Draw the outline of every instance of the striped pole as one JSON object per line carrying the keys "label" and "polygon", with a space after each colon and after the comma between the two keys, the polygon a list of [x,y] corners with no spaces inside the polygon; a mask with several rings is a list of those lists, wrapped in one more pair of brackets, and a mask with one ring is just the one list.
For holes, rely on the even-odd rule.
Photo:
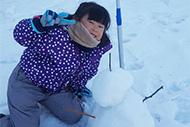
{"label": "striped pole", "polygon": [[124,62],[123,49],[122,34],[122,24],[121,13],[120,0],[116,0],[116,4],[117,10],[116,9],[117,16],[116,14],[117,22],[117,27],[118,41],[118,46],[119,56],[119,60],[120,68],[124,69]]}

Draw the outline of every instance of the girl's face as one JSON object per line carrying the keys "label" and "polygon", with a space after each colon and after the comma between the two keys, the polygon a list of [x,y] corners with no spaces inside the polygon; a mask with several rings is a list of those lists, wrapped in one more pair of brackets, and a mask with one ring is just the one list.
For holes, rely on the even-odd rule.
{"label": "girl's face", "polygon": [[97,41],[101,40],[105,27],[104,25],[100,23],[93,20],[89,20],[88,17],[88,15],[86,15],[82,17],[81,22],[87,29],[90,33]]}

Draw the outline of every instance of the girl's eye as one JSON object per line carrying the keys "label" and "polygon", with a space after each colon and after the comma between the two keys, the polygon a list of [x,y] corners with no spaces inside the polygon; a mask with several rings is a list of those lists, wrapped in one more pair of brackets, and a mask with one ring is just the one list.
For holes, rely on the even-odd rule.
{"label": "girl's eye", "polygon": [[93,23],[90,19],[89,21],[88,19],[89,23],[93,24]]}
{"label": "girl's eye", "polygon": [[100,29],[105,28],[103,26],[99,26],[99,28],[102,28]]}

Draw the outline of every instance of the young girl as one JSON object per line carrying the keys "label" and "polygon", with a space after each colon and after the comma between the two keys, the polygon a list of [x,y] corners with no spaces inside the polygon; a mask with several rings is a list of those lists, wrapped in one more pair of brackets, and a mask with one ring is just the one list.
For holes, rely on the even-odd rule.
{"label": "young girl", "polygon": [[75,110],[82,112],[84,107],[82,106],[81,97],[85,95],[91,96],[91,93],[85,86],[90,79],[97,74],[98,68],[102,55],[112,48],[109,38],[106,33],[110,25],[110,18],[106,9],[98,4],[91,2],[85,2],[80,5],[76,12],[72,15],[68,15],[64,13],[57,14],[53,11],[47,10],[44,15],[36,16],[31,19],[24,19],[17,24],[14,30],[14,38],[19,44],[26,47],[19,63],[13,71],[9,79],[8,92],[8,103],[11,114],[6,116],[2,114],[0,116],[0,127],[38,127],[39,125],[40,113],[38,103],[42,104],[44,106],[49,110],[57,117],[64,122],[69,124],[73,124],[80,120],[82,116],[81,115],[64,109],[63,106]]}

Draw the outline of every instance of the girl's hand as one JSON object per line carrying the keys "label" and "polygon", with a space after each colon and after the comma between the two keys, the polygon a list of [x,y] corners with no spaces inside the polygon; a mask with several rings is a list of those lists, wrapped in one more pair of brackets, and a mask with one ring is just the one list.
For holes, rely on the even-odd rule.
{"label": "girl's hand", "polygon": [[58,15],[59,20],[60,18],[60,23],[59,21],[58,26],[67,25],[73,25],[77,22],[74,20],[64,19],[68,17],[68,14],[64,12],[63,12],[59,14]]}
{"label": "girl's hand", "polygon": [[57,26],[64,25],[74,25],[75,23],[75,21],[73,20],[64,19],[68,17],[68,14],[64,12],[63,12],[59,14],[57,14],[57,13],[50,10],[47,10],[41,18],[40,21],[43,27],[47,27],[57,25]]}
{"label": "girl's hand", "polygon": [[58,27],[58,26],[69,25],[74,25],[75,23],[75,21],[73,20],[64,19],[68,17],[68,14],[64,12],[63,12],[59,14],[57,14],[57,13],[50,10],[48,10],[43,14],[45,15],[35,16],[33,17],[31,21],[32,27],[37,33],[44,33],[48,31]]}
{"label": "girl's hand", "polygon": [[79,89],[80,90],[74,92],[72,93],[76,95],[80,98],[82,98],[82,96],[92,97],[92,92],[86,87],[85,86],[83,90]]}

